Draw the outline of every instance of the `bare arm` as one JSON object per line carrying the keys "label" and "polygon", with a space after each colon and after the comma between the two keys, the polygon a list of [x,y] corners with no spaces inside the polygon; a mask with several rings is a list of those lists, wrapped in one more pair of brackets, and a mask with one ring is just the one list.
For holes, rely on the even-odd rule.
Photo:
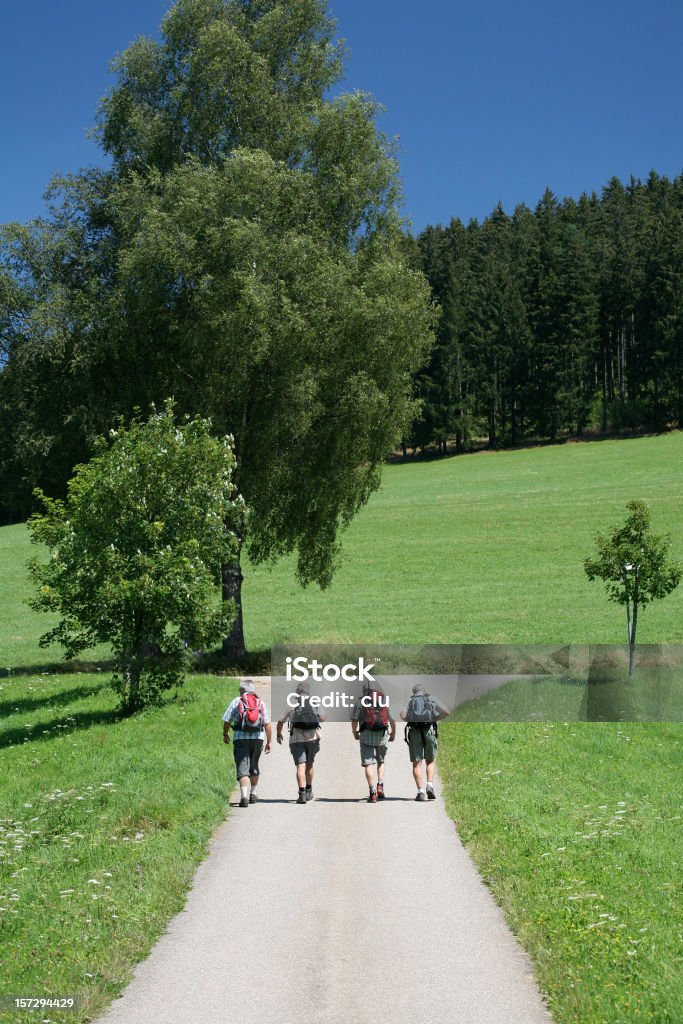
{"label": "bare arm", "polygon": [[451,712],[443,706],[438,700],[435,704],[435,709],[437,713],[437,722],[448,717]]}

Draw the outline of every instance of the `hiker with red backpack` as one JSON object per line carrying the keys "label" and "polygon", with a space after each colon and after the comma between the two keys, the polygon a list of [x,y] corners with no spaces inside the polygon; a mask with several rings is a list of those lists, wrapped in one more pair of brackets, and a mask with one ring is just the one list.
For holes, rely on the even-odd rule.
{"label": "hiker with red backpack", "polygon": [[[449,712],[438,700],[427,692],[423,684],[415,684],[412,689],[412,694],[408,702],[407,708],[400,713],[401,720],[406,721],[405,740],[408,744],[414,779],[417,787],[416,801],[434,800],[436,796],[433,783],[436,767],[436,756],[438,744],[438,721],[448,716]],[[423,785],[422,764],[424,759],[426,768],[426,790]]]}
{"label": "hiker with red backpack", "polygon": [[240,694],[230,703],[223,717],[223,740],[226,744],[230,743],[230,729],[233,728],[233,749],[237,778],[240,788],[240,799],[239,806],[243,808],[258,801],[257,789],[260,772],[259,763],[262,752],[269,753],[271,749],[271,726],[266,705],[256,693],[252,680],[245,679],[240,684]]}
{"label": "hiker with red backpack", "polygon": [[357,701],[352,713],[351,724],[354,738],[360,741],[360,755],[369,789],[368,802],[373,803],[385,799],[384,786],[384,776],[385,760],[389,742],[393,742],[396,734],[396,724],[389,707],[389,700],[380,688],[374,683],[367,683],[364,687],[362,697]]}

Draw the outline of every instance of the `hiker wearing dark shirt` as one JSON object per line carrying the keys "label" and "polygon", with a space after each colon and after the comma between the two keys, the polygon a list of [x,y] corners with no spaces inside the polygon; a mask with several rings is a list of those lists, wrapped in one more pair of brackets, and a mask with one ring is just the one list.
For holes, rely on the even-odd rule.
{"label": "hiker wearing dark shirt", "polygon": [[396,733],[396,723],[390,711],[388,698],[376,684],[365,684],[362,696],[356,703],[351,716],[351,724],[354,738],[360,742],[361,763],[364,769],[369,789],[368,802],[373,803],[385,799],[384,784],[384,773],[387,744],[394,741]]}
{"label": "hiker wearing dark shirt", "polygon": [[[401,711],[400,718],[406,722],[406,737],[413,768],[413,774],[417,788],[416,801],[432,800],[436,798],[433,782],[436,766],[436,758],[438,743],[438,721],[448,716],[449,712],[439,701],[428,693],[422,684],[416,684],[412,690],[412,695],[405,710]],[[426,791],[423,784],[422,760],[426,767]]]}

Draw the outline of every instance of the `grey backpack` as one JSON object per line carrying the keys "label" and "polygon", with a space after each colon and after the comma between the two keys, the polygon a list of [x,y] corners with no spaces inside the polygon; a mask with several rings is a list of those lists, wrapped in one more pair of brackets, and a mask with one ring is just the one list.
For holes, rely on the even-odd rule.
{"label": "grey backpack", "polygon": [[435,724],[437,720],[437,715],[433,700],[429,694],[413,694],[410,699],[407,708],[406,719],[409,725],[428,726]]}

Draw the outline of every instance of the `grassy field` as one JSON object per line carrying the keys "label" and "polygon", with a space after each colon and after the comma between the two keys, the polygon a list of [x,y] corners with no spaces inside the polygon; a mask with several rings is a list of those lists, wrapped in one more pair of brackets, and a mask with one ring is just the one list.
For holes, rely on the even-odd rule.
{"label": "grassy field", "polygon": [[[79,994],[85,1001],[74,1022],[93,1018],[116,992],[179,906],[211,832],[224,815],[233,777],[215,727],[234,685],[224,678],[193,676],[179,701],[129,720],[118,718],[102,649],[78,672],[54,671],[59,652],[39,650],[37,639],[50,625],[21,603],[28,590],[23,565],[32,552],[24,526],[0,528],[0,829],[0,992]],[[594,532],[622,519],[626,501],[636,496],[651,503],[655,529],[672,530],[677,556],[683,555],[683,434],[478,455],[387,468],[384,485],[346,534],[343,567],[329,592],[298,590],[289,565],[245,569],[246,636],[252,649],[283,641],[619,643],[625,639],[621,608],[607,603],[601,585],[587,583],[581,562],[592,549]],[[511,924],[531,953],[558,1024],[678,1024],[683,1017],[680,905],[681,726],[545,724],[447,724],[442,728],[441,763],[449,811]],[[642,615],[640,642],[683,642],[683,588]]]}
{"label": "grassy field", "polygon": [[[115,695],[101,674],[54,675],[29,673],[0,679],[0,992],[31,995],[76,995],[83,1001],[78,1014],[68,1014],[68,1021],[92,1020],[126,984],[132,966],[146,954],[172,915],[180,909],[196,868],[206,851],[208,839],[224,816],[234,780],[230,751],[220,743],[220,718],[235,686],[223,678],[194,676],[178,701],[127,720],[117,716]],[[0,1014],[0,1020],[35,1021],[36,1014]]]}
{"label": "grassy field", "polygon": [[[683,557],[683,432],[664,436],[555,446],[509,452],[483,453],[424,463],[388,466],[382,488],[348,530],[344,543],[344,564],[329,591],[298,589],[290,565],[245,569],[245,606],[247,643],[255,649],[285,640],[322,641],[517,643],[623,643],[626,631],[623,609],[606,601],[602,584],[587,582],[582,561],[593,551],[594,533],[626,518],[626,501],[640,497],[651,505],[654,529],[674,533],[676,555]],[[639,642],[683,642],[683,586],[670,597],[641,614]]]}

